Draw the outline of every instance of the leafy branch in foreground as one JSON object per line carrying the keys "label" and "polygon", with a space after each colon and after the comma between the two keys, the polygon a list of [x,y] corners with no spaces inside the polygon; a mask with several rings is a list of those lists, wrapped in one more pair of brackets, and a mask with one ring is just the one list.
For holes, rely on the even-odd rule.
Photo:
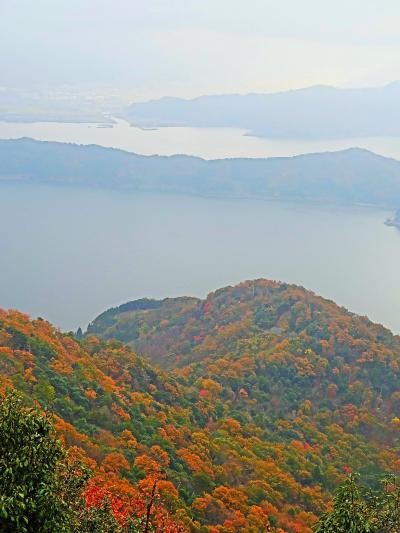
{"label": "leafy branch in foreground", "polygon": [[339,487],[334,498],[332,510],[322,516],[314,528],[315,533],[400,533],[400,488],[395,477],[391,475],[381,480],[381,486],[379,490],[373,490],[364,486],[359,483],[359,475],[350,473],[345,482]]}
{"label": "leafy branch in foreground", "polygon": [[2,399],[0,405],[0,517],[1,531],[7,532],[50,531],[65,531],[70,517],[67,502],[61,497],[62,489],[62,478],[60,474],[60,466],[65,457],[61,444],[53,435],[53,428],[48,415],[39,413],[37,409],[24,407],[20,396],[12,392]]}

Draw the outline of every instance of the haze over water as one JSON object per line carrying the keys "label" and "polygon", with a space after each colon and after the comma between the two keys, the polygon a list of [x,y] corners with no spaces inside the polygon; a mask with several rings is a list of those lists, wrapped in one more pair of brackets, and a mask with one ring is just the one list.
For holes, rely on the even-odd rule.
{"label": "haze over water", "polygon": [[400,332],[400,294],[398,281],[400,258],[400,232],[383,224],[388,212],[367,208],[333,208],[304,204],[241,200],[215,200],[182,196],[111,192],[101,190],[7,184],[0,184],[0,301],[2,307],[19,309],[32,315],[45,317],[65,330],[85,325],[106,308],[137,298],[185,295],[205,296],[211,290],[248,279],[263,277],[298,283],[355,311]]}
{"label": "haze over water", "polygon": [[212,128],[168,127],[151,130],[146,130],[130,126],[128,122],[119,119],[113,128],[103,127],[93,124],[38,122],[40,123],[20,123],[0,122],[0,139],[30,137],[38,140],[55,141],[82,144],[96,144],[107,147],[117,148],[145,155],[171,155],[179,153],[193,155],[209,159],[232,157],[260,157],[291,156],[299,154],[341,150],[353,147],[364,148],[385,156],[400,159],[400,139],[396,137],[374,137],[325,140],[281,139],[262,138],[246,135],[246,130],[230,128]]}

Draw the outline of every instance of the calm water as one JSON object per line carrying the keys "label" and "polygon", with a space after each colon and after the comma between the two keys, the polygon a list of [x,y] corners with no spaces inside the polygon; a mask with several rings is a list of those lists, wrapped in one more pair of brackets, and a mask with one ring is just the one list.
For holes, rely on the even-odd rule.
{"label": "calm water", "polygon": [[33,315],[47,318],[65,330],[85,325],[100,312],[109,307],[135,298],[186,295],[205,296],[210,290],[251,278],[264,277],[298,283],[400,332],[400,232],[382,225],[388,213],[366,208],[324,208],[306,205],[240,200],[216,200],[167,195],[113,193],[109,191],[1,184],[0,189],[0,306],[17,308]]}
{"label": "calm water", "polygon": [[146,130],[130,127],[128,123],[120,120],[113,128],[100,128],[95,125],[51,123],[12,123],[0,122],[0,138],[17,138],[26,136],[41,140],[79,143],[84,144],[97,144],[108,147],[118,148],[146,155],[158,154],[167,155],[182,153],[199,156],[208,159],[228,157],[254,157],[287,156],[307,153],[338,150],[358,146],[386,156],[400,159],[400,138],[370,138],[315,141],[307,141],[296,139],[281,140],[257,138],[246,135],[246,130],[223,128],[163,128],[156,130]]}

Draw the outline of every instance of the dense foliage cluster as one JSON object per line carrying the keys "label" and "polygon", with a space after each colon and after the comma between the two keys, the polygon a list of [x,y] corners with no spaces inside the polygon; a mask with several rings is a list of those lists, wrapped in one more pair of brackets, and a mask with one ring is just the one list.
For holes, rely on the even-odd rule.
{"label": "dense foliage cluster", "polygon": [[55,438],[51,438],[51,425],[45,416],[41,416],[33,409],[23,411],[17,396],[10,397],[2,401],[0,405],[0,529],[5,532],[22,531],[45,531],[64,530],[68,521],[68,508],[62,497],[63,487],[63,474],[59,470],[63,454],[61,446]]}
{"label": "dense foliage cluster", "polygon": [[346,480],[338,489],[333,500],[333,508],[322,516],[315,528],[315,533],[400,533],[400,490],[395,476],[389,476],[381,480],[381,488],[373,490],[368,487],[359,485],[357,476],[350,474]]}
{"label": "dense foliage cluster", "polygon": [[[400,394],[399,379],[400,339],[384,329],[298,287],[259,279],[217,291],[203,301],[193,298],[134,302],[102,314],[89,328],[89,332],[81,341],[60,333],[44,320],[32,320],[18,312],[0,312],[0,388],[15,387],[29,400],[36,400],[56,413],[56,430],[65,445],[94,472],[87,489],[114,497],[113,513],[142,519],[152,498],[151,521],[157,532],[187,531],[216,533],[261,532],[310,533],[321,515],[329,510],[334,489],[345,480],[348,470],[359,471],[366,484],[376,489],[376,478],[385,471],[398,472],[400,467],[396,445],[400,428]],[[145,362],[125,342],[152,362]]]}

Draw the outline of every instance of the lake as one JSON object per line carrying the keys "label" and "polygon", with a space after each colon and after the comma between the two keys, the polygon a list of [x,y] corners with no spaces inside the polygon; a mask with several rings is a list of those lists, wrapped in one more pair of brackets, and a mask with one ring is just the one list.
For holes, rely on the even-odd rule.
{"label": "lake", "polygon": [[40,140],[67,142],[82,144],[93,144],[122,149],[146,155],[161,154],[159,155],[188,154],[210,159],[229,157],[256,157],[289,156],[308,153],[339,150],[354,147],[366,148],[379,154],[400,159],[400,139],[395,137],[369,138],[357,138],[334,140],[269,139],[247,136],[245,130],[225,128],[207,128],[169,127],[152,130],[145,130],[133,127],[123,120],[119,120],[112,128],[102,128],[95,124],[55,123],[16,123],[0,122],[0,138],[12,138],[29,137]]}
{"label": "lake", "polygon": [[16,308],[32,315],[45,317],[63,329],[73,329],[84,326],[99,313],[107,308],[135,298],[187,295],[204,296],[211,290],[248,279],[263,277],[297,283],[400,332],[400,232],[382,224],[389,214],[385,211],[367,208],[345,208],[261,201],[207,199],[181,196],[138,193],[124,194],[110,191],[4,183],[0,187],[0,306]]}

